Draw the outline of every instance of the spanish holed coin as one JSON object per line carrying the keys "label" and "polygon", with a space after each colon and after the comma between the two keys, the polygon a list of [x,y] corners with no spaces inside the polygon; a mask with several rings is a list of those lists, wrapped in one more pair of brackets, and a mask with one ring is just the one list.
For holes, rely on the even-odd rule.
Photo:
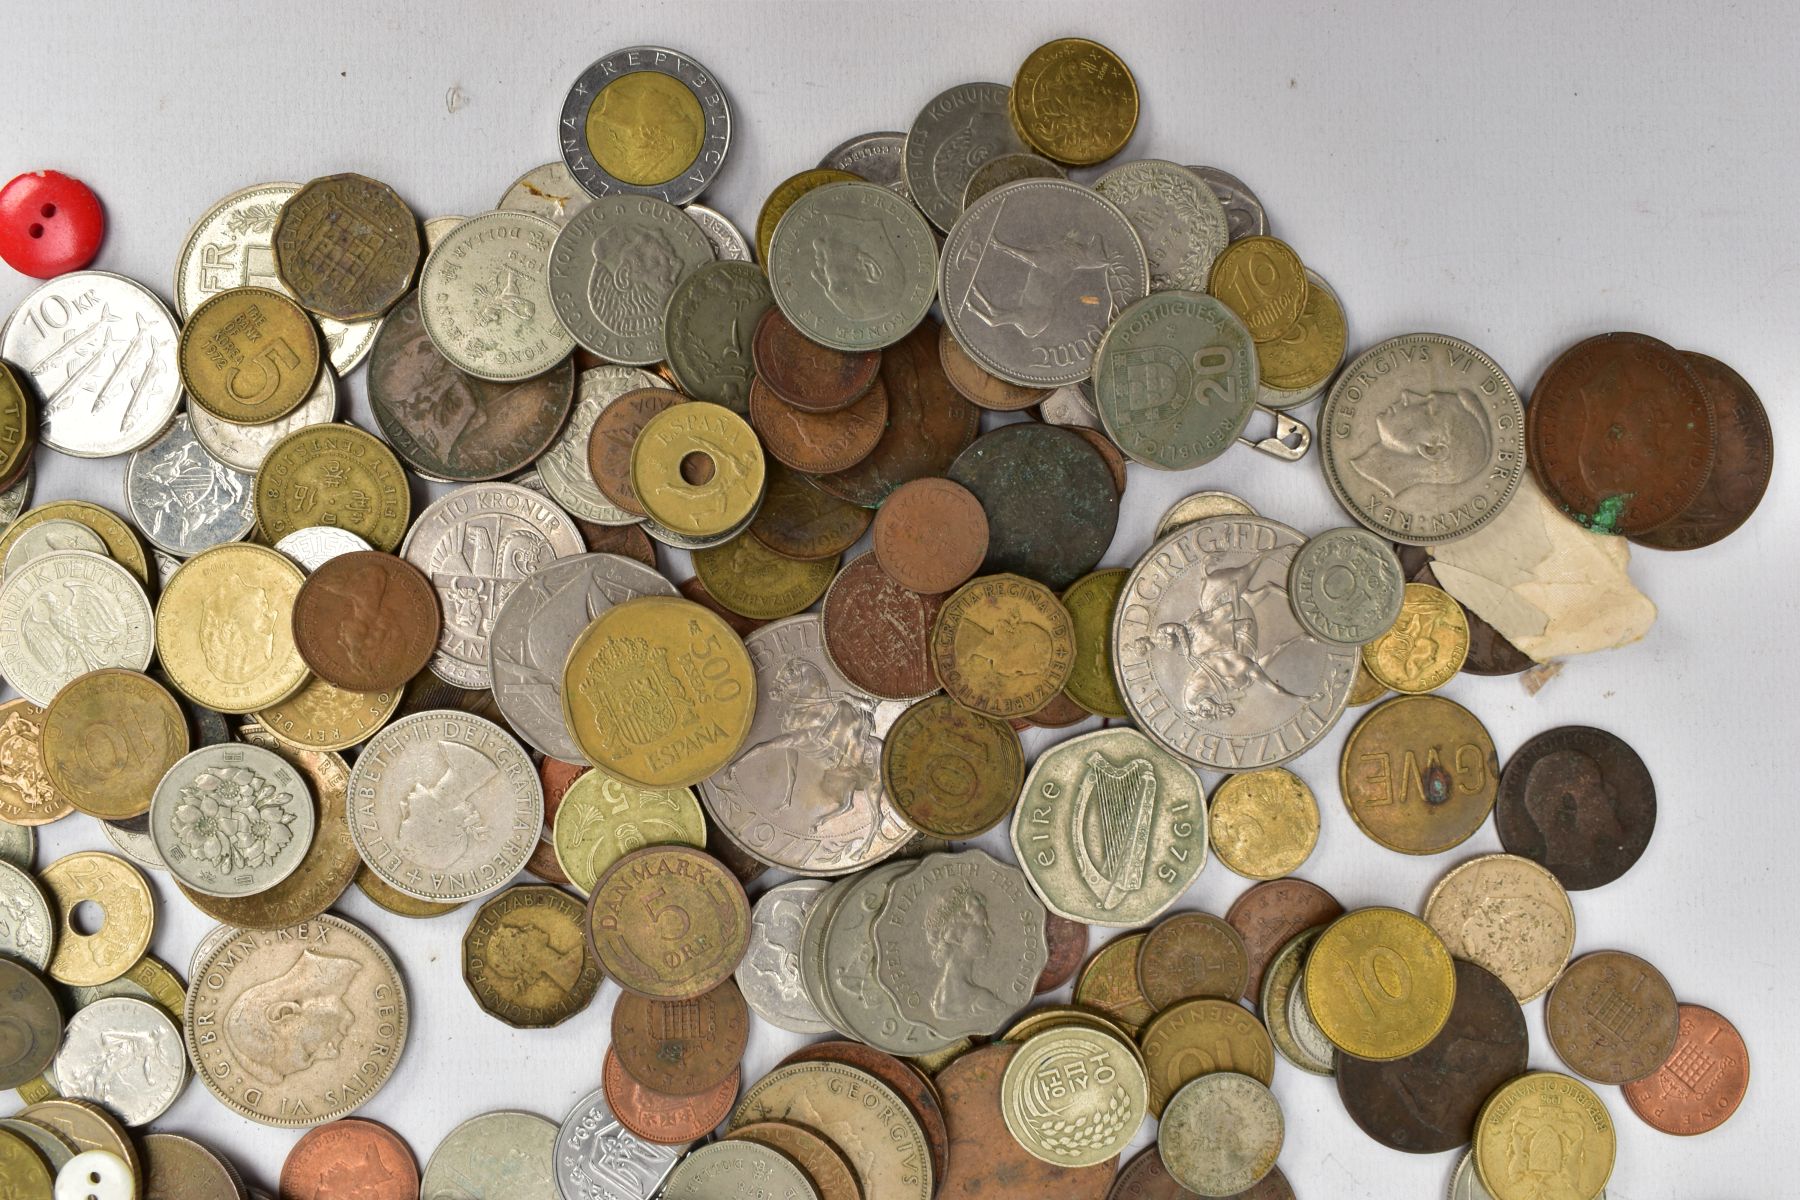
{"label": "spanish holed coin", "polygon": [[825,653],[818,615],[802,615],[766,625],[743,640],[754,664],[758,693],[754,718],[742,748],[729,763],[699,785],[709,815],[744,849],[768,864],[808,875],[837,875],[862,868],[896,853],[914,834],[886,799],[880,772],[882,740],[902,706],[883,702],[849,683]]}
{"label": "spanish holed coin", "polygon": [[566,425],[535,464],[548,495],[576,518],[610,526],[638,524],[643,518],[613,504],[597,487],[588,465],[587,448],[595,422],[612,402],[628,392],[644,388],[669,388],[669,384],[653,372],[630,366],[604,364],[579,373],[575,403]]}
{"label": "spanish holed coin", "polygon": [[157,853],[182,885],[208,896],[239,897],[265,892],[295,872],[311,846],[315,830],[315,804],[306,781],[296,768],[270,750],[248,745],[225,743],[203,747],[180,758],[158,783],[150,811],[150,834]]}
{"label": "spanish holed coin", "polygon": [[852,352],[884,347],[900,340],[924,318],[935,296],[937,258],[936,237],[916,208],[887,188],[867,182],[841,182],[817,188],[796,199],[775,229],[767,265],[773,298],[793,325],[811,340],[835,349]]}
{"label": "spanish holed coin", "polygon": [[1095,731],[1054,745],[1040,754],[1028,776],[1011,824],[1011,845],[1036,894],[1059,916],[1089,924],[1123,928],[1150,923],[1177,901],[1204,867],[1208,847],[1207,811],[1201,783],[1193,769],[1132,728]]}
{"label": "spanish holed coin", "polygon": [[611,362],[643,365],[665,358],[664,312],[678,283],[690,271],[715,260],[709,241],[694,222],[672,205],[647,195],[602,195],[576,215],[559,231],[549,255],[549,290],[555,316],[581,346]]}
{"label": "spanish holed coin", "polygon": [[701,266],[685,275],[670,295],[665,314],[665,348],[670,369],[688,396],[722,405],[741,415],[747,414],[750,388],[755,371],[751,350],[753,335],[760,319],[774,301],[764,272],[748,262],[722,261]]}
{"label": "spanish holed coin", "polygon": [[141,671],[148,666],[152,648],[152,610],[142,588],[126,569],[109,559],[79,550],[49,553],[8,574],[0,587],[0,672],[16,690],[37,705],[47,705],[64,684],[89,671],[111,666]]}
{"label": "spanish holed coin", "polygon": [[583,762],[582,752],[564,724],[562,702],[563,670],[570,646],[594,617],[614,604],[643,595],[677,595],[676,589],[662,575],[638,562],[612,554],[585,554],[549,563],[519,581],[495,615],[488,640],[489,665],[495,702],[508,722],[536,751],[566,762]]}
{"label": "spanish holed coin", "polygon": [[1441,334],[1417,333],[1391,338],[1362,353],[1342,371],[1327,397],[1320,416],[1320,459],[1328,483],[1340,502],[1362,524],[1388,540],[1417,545],[1437,544],[1466,536],[1490,522],[1513,497],[1525,468],[1524,407],[1511,381],[1494,361],[1469,343]]}
{"label": "spanish holed coin", "polygon": [[472,1200],[562,1200],[554,1165],[558,1126],[542,1116],[522,1111],[494,1111],[473,1117],[451,1130],[433,1152],[422,1173],[419,1196],[433,1198],[468,1197]]}
{"label": "spanish holed coin", "polygon": [[513,381],[540,375],[560,362],[574,348],[574,339],[558,320],[550,299],[549,257],[559,231],[553,222],[524,212],[498,210],[467,219],[449,232],[429,256],[419,279],[419,315],[427,335],[446,360],[465,373],[490,381]]}
{"label": "spanish holed coin", "polygon": [[487,642],[499,610],[521,580],[552,561],[582,553],[585,544],[570,518],[532,491],[511,484],[485,483],[457,489],[425,508],[407,534],[400,555],[430,579],[443,607],[443,626],[430,669],[446,681],[465,688],[486,688],[492,685]]}
{"label": "spanish holed coin", "polygon": [[749,1006],[767,1022],[787,1031],[811,1035],[831,1032],[834,1027],[824,1020],[808,995],[801,976],[801,940],[809,915],[820,903],[831,884],[822,880],[794,880],[770,889],[757,899],[752,911],[749,949],[735,971],[736,980]]}
{"label": "spanish holed coin", "polygon": [[243,539],[254,525],[253,477],[215,458],[198,442],[187,414],[178,414],[162,438],[131,455],[126,467],[126,499],[133,520],[156,548],[183,559],[215,545]]}
{"label": "spanish holed coin", "polygon": [[404,982],[386,950],[369,932],[340,917],[329,914],[277,931],[228,930],[215,947],[195,964],[183,1018],[188,1053],[201,1080],[228,1109],[266,1125],[303,1128],[348,1115],[378,1091],[394,1071],[407,1037],[408,1005]]}
{"label": "spanish holed coin", "polygon": [[554,1149],[554,1174],[563,1200],[650,1200],[680,1158],[684,1147],[658,1144],[636,1137],[617,1120],[601,1087],[576,1102],[557,1131]]}
{"label": "spanish holed coin", "polygon": [[78,271],[56,277],[38,286],[19,304],[0,333],[0,355],[30,376],[40,402],[37,411],[40,438],[51,449],[78,457],[108,457],[137,449],[158,438],[174,414],[181,394],[177,357],[177,328],[174,318],[150,289],[124,276],[98,271]]}
{"label": "spanish holed coin", "polygon": [[304,427],[332,422],[338,414],[337,379],[329,366],[322,366],[312,390],[297,408],[278,420],[255,425],[242,425],[222,420],[196,405],[191,407],[186,416],[195,440],[215,459],[226,466],[251,475],[255,473],[276,443],[289,434]]}
{"label": "spanish holed coin", "polygon": [[940,259],[939,292],[945,319],[957,341],[984,370],[1021,386],[1052,388],[1088,379],[1099,342],[1122,309],[1149,292],[1149,270],[1142,243],[1125,215],[1112,203],[1086,187],[1064,180],[1027,180],[1001,187],[978,200],[950,230]]}
{"label": "spanish holed coin", "polygon": [[1400,615],[1406,581],[1390,544],[1363,529],[1343,528],[1328,531],[1307,540],[1296,553],[1290,567],[1288,588],[1295,615],[1306,631],[1323,640],[1359,646],[1388,632]]}
{"label": "spanish holed coin", "polygon": [[1201,292],[1206,289],[1213,262],[1230,241],[1227,214],[1211,188],[1189,169],[1167,161],[1150,159],[1124,163],[1110,169],[1094,181],[1094,190],[1120,208],[1140,237],[1148,260],[1151,292],[1178,289]]}
{"label": "spanish holed coin", "polygon": [[962,200],[970,175],[984,162],[997,155],[1021,152],[1027,149],[1014,128],[1009,113],[1010,88],[1001,84],[978,82],[955,85],[934,97],[920,112],[905,137],[902,156],[902,181],[914,201],[937,228],[949,231],[962,211]]}
{"label": "spanish holed coin", "polygon": [[563,160],[573,178],[595,197],[621,192],[644,194],[675,204],[684,204],[701,194],[721,169],[730,141],[732,126],[730,104],[715,77],[699,62],[674,50],[651,46],[634,46],[613,52],[589,65],[575,81],[565,99],[558,125]]}
{"label": "spanish holed coin", "polygon": [[70,1018],[51,1074],[62,1097],[96,1102],[128,1126],[142,1126],[160,1116],[176,1100],[187,1081],[187,1062],[180,1032],[174,1021],[155,1004],[123,996],[112,996],[85,1005]]}
{"label": "spanish holed coin", "polygon": [[1354,649],[1324,642],[1306,633],[1294,616],[1287,592],[1288,568],[1303,538],[1291,527],[1257,515],[1210,517],[1180,528],[1151,549],[1129,576],[1114,619],[1114,656],[1122,694],[1137,723],[1160,744],[1201,767],[1231,772],[1285,763],[1324,737],[1345,710],[1358,659]]}
{"label": "spanish holed coin", "polygon": [[1133,460],[1165,470],[1182,470],[1207,463],[1232,446],[1249,421],[1258,393],[1256,347],[1243,323],[1220,300],[1195,290],[1162,290],[1129,305],[1107,331],[1096,352],[1094,382],[1096,404],[1107,435]]}

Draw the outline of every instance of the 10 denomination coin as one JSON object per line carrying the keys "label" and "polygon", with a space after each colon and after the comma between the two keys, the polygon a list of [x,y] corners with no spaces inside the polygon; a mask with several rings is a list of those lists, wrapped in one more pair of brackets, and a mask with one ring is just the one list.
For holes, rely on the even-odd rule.
{"label": "10 denomination coin", "polygon": [[142,673],[104,667],[77,677],[58,692],[42,715],[40,745],[42,765],[56,791],[77,809],[103,820],[123,820],[144,814],[163,774],[189,750],[189,733],[180,706],[162,685]]}
{"label": "10 denomination coin", "polygon": [[1353,911],[1334,921],[1316,941],[1307,962],[1304,985],[1308,1007],[1324,1033],[1339,1049],[1365,1059],[1390,1060],[1416,1052],[1437,1036],[1449,1018],[1456,991],[1453,961],[1438,936],[1421,920],[1395,908],[1373,907]]}
{"label": "10 denomination coin", "polygon": [[1008,1064],[1002,1079],[1002,1110],[1008,1129],[1031,1154],[1063,1167],[1080,1167],[1113,1161],[1133,1139],[1146,1112],[1147,1088],[1143,1067],[1119,1038],[1088,1029],[1067,1026],[1049,1029],[1026,1040]]}
{"label": "10 denomination coin", "polygon": [[998,824],[1014,808],[1024,776],[1024,755],[1018,734],[1007,722],[975,712],[947,696],[934,696],[908,706],[889,730],[881,748],[881,772],[885,794],[909,826],[930,835],[949,839],[970,838]]}

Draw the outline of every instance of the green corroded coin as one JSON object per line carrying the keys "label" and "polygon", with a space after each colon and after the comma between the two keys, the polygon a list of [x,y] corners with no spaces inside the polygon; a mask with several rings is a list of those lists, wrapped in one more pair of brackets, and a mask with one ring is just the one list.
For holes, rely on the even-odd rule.
{"label": "green corroded coin", "polygon": [[751,353],[752,336],[763,313],[775,302],[763,271],[749,262],[726,261],[705,264],[687,274],[674,288],[665,311],[665,346],[669,367],[681,389],[694,399],[718,403],[741,415],[747,415],[750,386],[755,373]]}
{"label": "green corroded coin", "polygon": [[1218,299],[1196,292],[1178,290],[1153,293],[1123,309],[1096,351],[1094,376],[1096,401],[1105,430],[1128,456],[1140,463],[1164,470],[1184,470],[1209,462],[1228,449],[1245,428],[1258,397],[1259,382],[1255,342],[1241,320]]}

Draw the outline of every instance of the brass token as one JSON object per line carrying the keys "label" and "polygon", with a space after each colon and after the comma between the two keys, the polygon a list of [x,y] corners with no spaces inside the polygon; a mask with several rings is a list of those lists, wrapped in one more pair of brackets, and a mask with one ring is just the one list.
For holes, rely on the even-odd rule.
{"label": "brass token", "polygon": [[785,558],[746,530],[720,545],[692,551],[694,572],[711,597],[726,608],[750,619],[767,621],[794,615],[807,609],[823,595],[837,574],[838,557],[804,561]]}
{"label": "brass token", "polygon": [[40,748],[44,767],[59,794],[79,810],[102,820],[121,820],[147,813],[156,787],[163,774],[190,749],[189,730],[178,703],[161,684],[139,672],[110,668],[82,674],[62,688],[43,712]]}
{"label": "brass token", "polygon": [[1265,235],[1252,235],[1232,241],[1213,263],[1207,290],[1240,318],[1258,344],[1269,342],[1286,334],[1300,320],[1310,290],[1301,259],[1284,241]]}
{"label": "brass token", "polygon": [[1336,296],[1322,279],[1309,278],[1305,304],[1293,326],[1280,335],[1257,345],[1257,356],[1261,381],[1268,387],[1285,391],[1298,391],[1315,387],[1330,377],[1344,356],[1347,334],[1344,314]]}
{"label": "brass token", "polygon": [[612,1046],[620,1064],[640,1085],[665,1095],[690,1096],[711,1091],[738,1071],[750,1029],[749,1008],[735,980],[729,979],[701,995],[683,1000],[650,999],[625,991],[614,1005],[611,1021]]}
{"label": "brass token", "polygon": [[341,751],[367,740],[394,716],[405,693],[399,688],[375,692],[354,692],[343,689],[315,676],[289,698],[256,712],[256,717],[274,740],[297,751]]}
{"label": "brass token", "polygon": [[1551,872],[1531,860],[1508,854],[1491,854],[1475,858],[1453,869],[1431,890],[1422,914],[1453,956],[1485,968],[1504,983],[1521,1005],[1545,992],[1560,975],[1572,952],[1576,933],[1575,914],[1565,889]]}
{"label": "brass token", "polygon": [[354,879],[355,885],[368,899],[379,907],[400,916],[416,919],[426,919],[450,913],[463,906],[461,903],[446,903],[421,900],[404,894],[391,887],[365,865],[359,868]]}
{"label": "brass token", "polygon": [[1143,1029],[1139,1038],[1149,1073],[1149,1111],[1160,1118],[1167,1103],[1184,1085],[1201,1076],[1222,1071],[1248,1075],[1267,1085],[1273,1080],[1275,1053],[1266,1029],[1253,1014],[1233,1000],[1198,998],[1183,1001],[1157,1014]]}
{"label": "brass token", "polygon": [[1361,1058],[1387,1060],[1403,1057],[1425,1047],[1446,1024],[1455,996],[1454,961],[1434,931],[1418,918],[1394,908],[1372,907],[1351,912],[1333,922],[1315,942],[1304,971],[1304,998],[1321,1031],[1337,1048]]}
{"label": "brass token", "polygon": [[181,381],[192,402],[220,420],[247,425],[266,424],[289,414],[307,399],[317,381],[323,356],[320,334],[305,311],[286,295],[263,287],[238,287],[214,294],[190,313],[179,334],[178,359]]}
{"label": "brass token", "polygon": [[[68,855],[50,864],[38,878],[61,923],[48,973],[59,982],[73,986],[94,986],[110,982],[125,973],[146,951],[155,923],[154,897],[142,874],[125,860],[110,854],[88,851]],[[100,910],[99,926],[91,933],[79,932],[73,922],[75,909],[86,901]]]}
{"label": "brass token", "polygon": [[289,558],[273,550],[248,543],[233,543],[207,550],[184,563],[166,585],[156,610],[155,634],[157,654],[172,684],[194,702],[222,713],[248,713],[274,705],[296,693],[309,675],[295,644],[291,624],[292,607],[306,576]]}
{"label": "brass token", "polygon": [[1080,973],[1073,989],[1075,1003],[1103,1013],[1122,1027],[1132,1036],[1137,1036],[1155,1014],[1155,1009],[1144,996],[1138,982],[1136,966],[1139,949],[1148,934],[1134,933],[1114,939],[1095,953]]}
{"label": "brass token", "polygon": [[1075,657],[1064,692],[1090,714],[1123,720],[1129,716],[1117,686],[1114,670],[1111,633],[1116,605],[1130,571],[1123,568],[1097,570],[1075,581],[1060,596],[1074,624]]}
{"label": "brass token", "polygon": [[706,844],[706,823],[700,804],[690,787],[648,788],[624,780],[601,768],[591,768],[575,780],[563,795],[553,821],[552,839],[556,860],[572,886],[586,897],[609,868],[627,853],[647,845],[684,845],[703,849]]}
{"label": "brass token", "polygon": [[1355,675],[1347,703],[1348,707],[1363,707],[1385,696],[1389,689],[1372,675],[1359,656],[1357,663]]}
{"label": "brass token", "polygon": [[1319,810],[1313,792],[1304,780],[1284,768],[1276,767],[1228,776],[1213,795],[1209,810],[1209,833],[1213,849],[1227,868],[1250,879],[1267,880],[1287,875],[1298,869],[1312,853],[1320,832]]}
{"label": "brass token", "polygon": [[275,271],[303,306],[320,315],[349,323],[380,317],[406,293],[421,256],[421,239],[416,217],[390,186],[362,175],[347,173],[313,179],[284,202],[270,237]]}
{"label": "brass token", "polygon": [[1062,38],[1043,44],[1028,55],[1015,77],[1009,100],[1011,117],[1022,140],[1053,161],[1076,166],[1091,166],[1112,157],[1125,147],[1137,126],[1140,97],[1131,71],[1116,54],[1101,44],[1080,38]]}
{"label": "brass token", "polygon": [[581,902],[557,887],[541,884],[511,886],[484,901],[476,911],[462,939],[462,971],[466,985],[482,1010],[515,1028],[546,1028],[558,1025],[587,1008],[601,983],[600,968],[589,950],[583,931],[585,911]]}
{"label": "brass token", "polygon": [[1155,1010],[1164,1010],[1179,1001],[1196,998],[1236,999],[1245,992],[1249,971],[1247,951],[1240,935],[1231,925],[1213,914],[1186,910],[1167,917],[1150,930],[1139,948],[1135,967],[1141,991]]}
{"label": "brass token", "polygon": [[1453,678],[1462,667],[1468,653],[1470,638],[1467,620],[1460,603],[1441,589],[1425,583],[1407,583],[1400,615],[1390,630],[1362,647],[1362,661],[1376,681],[1394,691],[1415,694],[1433,691]]}
{"label": "brass token", "polygon": [[9,1200],[52,1200],[54,1179],[49,1165],[36,1149],[19,1135],[0,1128],[0,1187],[4,1187],[3,1195]]}
{"label": "brass token", "polygon": [[821,1134],[802,1125],[787,1121],[770,1120],[741,1125],[725,1136],[727,1140],[746,1140],[759,1142],[782,1152],[794,1161],[817,1189],[819,1200],[861,1200],[862,1192],[853,1168],[843,1149]]}
{"label": "brass token", "polygon": [[667,528],[694,538],[715,537],[739,526],[752,515],[763,495],[766,463],[755,432],[743,418],[720,405],[692,401],[663,410],[647,422],[631,446],[630,468],[635,495],[649,517]]}
{"label": "brass token", "polygon": [[131,525],[106,508],[82,501],[64,500],[42,505],[22,515],[0,532],[0,561],[23,533],[44,522],[54,520],[73,520],[92,530],[104,543],[108,556],[128,571],[147,590],[152,590],[156,582],[149,558],[138,535]]}
{"label": "brass token", "polygon": [[1014,574],[979,577],[955,591],[939,610],[932,630],[930,650],[936,677],[949,695],[976,711],[998,717],[1027,716],[1048,704],[1067,682],[1075,659],[1074,621],[1053,592],[1040,583]]}
{"label": "brass token", "polygon": [[800,172],[780,182],[763,203],[756,222],[755,235],[758,262],[767,270],[769,248],[779,220],[799,198],[812,190],[830,183],[861,180],[860,176],[847,171],[831,168],[816,168]]}
{"label": "brass token", "polygon": [[1024,778],[1024,753],[1018,734],[1004,721],[973,711],[948,696],[937,695],[913,704],[901,713],[883,739],[881,750],[882,787],[887,800],[910,826],[929,835],[949,839],[969,839],[994,827],[1012,811]]}
{"label": "brass token", "polygon": [[256,475],[254,508],[261,537],[272,543],[301,528],[318,525],[337,526],[362,537],[372,548],[393,554],[401,546],[410,515],[410,499],[405,471],[391,449],[382,441],[352,425],[333,423],[300,428],[273,445]]}
{"label": "brass token", "polygon": [[591,948],[606,973],[623,988],[651,998],[677,1000],[694,998],[729,980],[749,945],[751,912],[742,886],[721,862],[699,850],[683,846],[651,846],[621,857],[598,881],[588,904],[587,931]]}
{"label": "brass token", "polygon": [[40,826],[58,820],[74,810],[70,801],[59,793],[44,765],[41,744],[45,711],[22,697],[0,704],[0,820],[18,826]]}
{"label": "brass token", "polygon": [[1479,1180],[1493,1200],[1595,1200],[1602,1195],[1613,1168],[1616,1150],[1616,1132],[1604,1103],[1586,1084],[1558,1072],[1529,1072],[1499,1087],[1483,1106],[1475,1126],[1473,1153]]}
{"label": "brass token", "polygon": [[1408,854],[1434,854],[1463,843],[1485,823],[1498,795],[1499,768],[1494,744],[1481,722],[1464,707],[1437,695],[1398,696],[1375,707],[1359,722],[1345,742],[1340,763],[1340,788],[1352,817],[1366,834],[1387,848]]}

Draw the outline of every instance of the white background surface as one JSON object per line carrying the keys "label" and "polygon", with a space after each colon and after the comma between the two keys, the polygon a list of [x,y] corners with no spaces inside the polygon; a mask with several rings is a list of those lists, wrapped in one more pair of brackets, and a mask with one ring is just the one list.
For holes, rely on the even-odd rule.
{"label": "white background surface", "polygon": [[[1504,759],[1529,735],[1558,723],[1597,723],[1634,743],[1658,781],[1660,822],[1645,858],[1618,883],[1575,895],[1580,950],[1622,947],[1658,963],[1682,998],[1717,1007],[1737,1023],[1753,1052],[1751,1095],[1724,1130],[1690,1141],[1649,1131],[1612,1088],[1600,1088],[1619,1130],[1614,1200],[1773,1194],[1795,1116],[1792,937],[1794,806],[1789,773],[1800,503],[1791,402],[1800,382],[1800,227],[1795,160],[1800,20],[1787,5],[1353,4],[855,4],[661,3],[141,5],[8,4],[9,67],[0,77],[0,176],[52,166],[86,179],[106,203],[111,228],[98,267],[139,277],[168,297],[176,253],[192,220],[223,194],[250,183],[355,169],[391,182],[423,217],[488,209],[517,174],[556,155],[556,119],[566,86],[591,59],[626,44],[665,43],[695,54],[724,81],[735,111],[731,154],[709,201],[748,230],[768,189],[856,132],[905,128],[931,95],[967,79],[1009,81],[1024,55],[1050,36],[1086,34],[1112,45],[1137,73],[1144,115],[1126,155],[1219,165],[1250,182],[1284,236],[1344,299],[1354,351],[1390,334],[1429,328],[1474,340],[1527,392],[1556,351],[1591,332],[1635,328],[1730,361],[1760,390],[1776,429],[1778,473],[1757,518],[1722,546],[1683,555],[1634,550],[1632,573],[1662,612],[1644,643],[1574,663],[1534,698],[1513,679],[1458,678],[1444,691],[1485,719]],[[413,1032],[398,1073],[363,1113],[396,1127],[423,1160],[454,1123],[484,1110],[519,1106],[557,1119],[598,1080],[614,991],[557,1031],[517,1033],[482,1015],[459,980],[458,943],[469,913],[413,923],[377,910],[353,890],[339,906],[393,947],[411,989]],[[1281,1164],[1302,1200],[1440,1195],[1457,1156],[1410,1157],[1374,1145],[1344,1115],[1331,1084],[1281,1064],[1275,1086],[1289,1122]],[[1344,811],[1334,777],[1347,723],[1295,765],[1320,795],[1324,834],[1302,873],[1353,906],[1382,902],[1417,909],[1433,881],[1458,861],[1499,847],[1490,825],[1456,852],[1411,860],[1365,840]],[[1202,470],[1171,477],[1135,467],[1110,565],[1133,562],[1166,504],[1199,487],[1224,487],[1309,532],[1344,523],[1311,460],[1290,467],[1241,448]],[[235,1118],[196,1083],[161,1123],[230,1153],[253,1181],[271,1189],[295,1135]],[[77,496],[121,508],[122,461],[85,462],[40,452],[36,501]],[[152,951],[182,971],[208,923],[159,876],[160,923]],[[85,817],[45,830],[38,862],[106,843]],[[1248,885],[1212,863],[1185,903],[1219,913]],[[745,1068],[753,1079],[798,1040],[761,1029]],[[1557,1068],[1537,1001],[1529,1005],[1533,1067]],[[30,285],[0,268],[0,312]],[[354,416],[368,425],[361,371],[346,382]]]}

